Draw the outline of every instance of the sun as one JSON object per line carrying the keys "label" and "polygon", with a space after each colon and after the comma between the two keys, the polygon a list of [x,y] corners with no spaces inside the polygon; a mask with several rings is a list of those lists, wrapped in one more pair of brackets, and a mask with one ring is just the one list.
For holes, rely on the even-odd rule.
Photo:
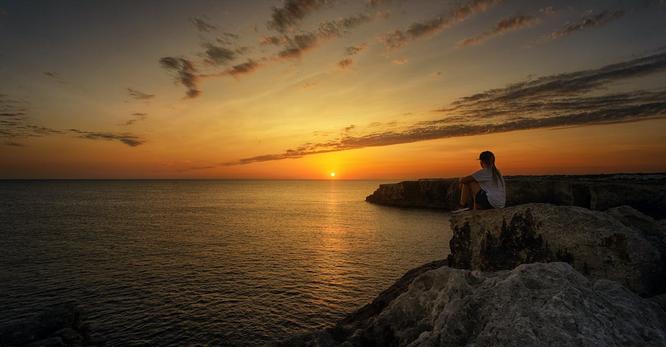
{"label": "sun", "polygon": [[334,172],[330,172],[329,176],[333,178],[334,177],[336,176],[336,173]]}

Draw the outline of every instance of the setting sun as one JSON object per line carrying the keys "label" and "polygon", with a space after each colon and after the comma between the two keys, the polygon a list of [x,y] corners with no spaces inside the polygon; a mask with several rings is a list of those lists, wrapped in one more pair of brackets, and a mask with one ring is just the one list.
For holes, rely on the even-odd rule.
{"label": "setting sun", "polygon": [[335,172],[331,172],[329,175],[331,176],[329,177],[335,177],[336,175],[336,173]]}

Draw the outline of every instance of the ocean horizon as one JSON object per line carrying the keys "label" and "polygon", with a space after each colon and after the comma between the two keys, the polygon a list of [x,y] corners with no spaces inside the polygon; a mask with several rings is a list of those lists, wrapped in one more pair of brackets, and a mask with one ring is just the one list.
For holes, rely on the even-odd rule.
{"label": "ocean horizon", "polygon": [[137,179],[47,180],[0,180],[0,221],[2,225],[0,291],[5,293],[0,301],[4,313],[0,324],[33,314],[46,306],[70,300],[76,300],[86,312],[93,329],[105,337],[109,345],[178,345],[209,344],[247,346],[273,342],[296,334],[330,326],[346,314],[369,302],[410,268],[448,256],[449,214],[439,211],[391,208],[366,203],[364,198],[387,180],[323,180]]}

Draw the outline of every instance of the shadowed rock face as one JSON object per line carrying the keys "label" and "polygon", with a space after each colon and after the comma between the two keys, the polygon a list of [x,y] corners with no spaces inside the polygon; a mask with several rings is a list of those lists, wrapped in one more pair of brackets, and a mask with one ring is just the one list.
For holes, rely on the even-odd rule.
{"label": "shadowed rock face", "polygon": [[638,296],[615,282],[605,280],[591,281],[565,263],[535,263],[521,265],[512,270],[488,273],[450,268],[445,266],[423,272],[412,280],[406,291],[394,299],[379,312],[336,334],[329,330],[300,336],[280,344],[293,346],[545,346],[666,346],[666,312],[655,302]]}
{"label": "shadowed rock face", "polygon": [[666,231],[651,218],[627,206],[612,209],[607,212],[593,211],[579,207],[542,204],[527,204],[503,209],[467,212],[450,217],[453,236],[450,242],[451,254],[448,259],[451,267],[485,271],[507,270],[526,263],[560,261],[569,263],[580,272],[594,279],[608,279],[620,282],[640,295],[649,296],[666,291]]}
{"label": "shadowed rock face", "polygon": [[103,339],[91,332],[88,325],[83,322],[83,317],[81,312],[74,302],[68,302],[62,304],[53,306],[34,316],[13,321],[0,327],[0,346],[100,346],[104,344]]}
{"label": "shadowed rock face", "polygon": [[[632,175],[540,176],[507,176],[507,206],[536,202],[584,207],[595,210],[605,210],[616,206],[627,205],[655,218],[666,218],[666,174],[630,174]],[[372,194],[366,197],[366,201],[377,204],[402,207],[433,208],[451,210],[456,208],[459,198],[458,178],[450,179],[431,179],[415,181],[408,181],[392,184],[383,184]]]}

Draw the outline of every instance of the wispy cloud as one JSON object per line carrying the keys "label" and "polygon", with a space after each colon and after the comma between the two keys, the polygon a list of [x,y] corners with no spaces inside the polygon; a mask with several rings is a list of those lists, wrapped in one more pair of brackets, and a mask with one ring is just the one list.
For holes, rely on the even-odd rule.
{"label": "wispy cloud", "polygon": [[557,39],[568,36],[576,32],[590,28],[604,25],[612,21],[623,17],[626,13],[622,10],[616,10],[614,11],[606,10],[596,14],[583,17],[577,22],[568,24],[563,28],[550,34],[550,39]]}
{"label": "wispy cloud", "polygon": [[25,146],[17,140],[23,139],[56,135],[73,135],[77,137],[95,140],[116,140],[129,146],[134,147],[142,144],[146,141],[139,136],[129,133],[99,132],[84,131],[76,129],[61,130],[39,125],[31,121],[27,114],[29,103],[25,101],[11,98],[4,94],[0,94],[0,138],[5,145],[14,147]]}
{"label": "wispy cloud", "polygon": [[48,71],[43,73],[45,76],[61,84],[65,84],[65,83],[64,79],[57,73]]}
{"label": "wispy cloud", "polygon": [[140,121],[142,121],[146,119],[148,114],[146,113],[140,112],[136,112],[132,114],[132,118],[128,120],[123,124],[127,126],[128,126]]}
{"label": "wispy cloud", "polygon": [[127,133],[100,132],[77,130],[79,129],[69,129],[68,131],[78,137],[91,140],[118,141],[127,145],[131,147],[135,147],[144,144],[145,140],[135,135]]}
{"label": "wispy cloud", "polygon": [[446,14],[438,16],[422,22],[413,23],[405,30],[396,30],[384,36],[381,40],[387,48],[393,49],[397,49],[402,47],[411,41],[424,37],[430,36],[464,20],[476,13],[485,11],[490,7],[501,2],[501,0],[471,0],[464,4],[456,7]]}
{"label": "wispy cloud", "polygon": [[272,7],[271,20],[267,23],[268,28],[283,33],[287,32],[295,27],[308,15],[325,5],[333,3],[335,0],[285,0],[281,7]]}
{"label": "wispy cloud", "polygon": [[630,122],[666,117],[666,90],[640,90],[599,95],[611,83],[630,78],[642,77],[666,72],[666,52],[593,69],[542,77],[537,79],[511,84],[503,88],[493,89],[458,99],[448,106],[436,111],[444,114],[443,118],[415,123],[390,129],[375,131],[373,126],[367,126],[365,132],[359,130],[358,136],[345,132],[341,137],[313,143],[309,142],[281,153],[259,155],[225,163],[221,165],[240,165],[267,161],[299,158],[309,155],[370,147],[393,145],[427,140],[532,129]]}
{"label": "wispy cloud", "polygon": [[155,97],[155,95],[153,94],[144,93],[144,92],[135,89],[129,88],[127,88],[127,93],[128,91],[129,96],[137,100],[149,100]]}
{"label": "wispy cloud", "polygon": [[188,98],[194,98],[202,94],[197,85],[199,80],[197,73],[197,70],[192,62],[188,59],[175,57],[164,57],[159,60],[162,67],[168,70],[176,73],[175,80],[187,88],[186,94]]}
{"label": "wispy cloud", "polygon": [[192,17],[194,18],[190,18],[190,21],[195,27],[199,32],[206,33],[216,29],[216,26],[212,25],[202,18],[196,17]]}
{"label": "wispy cloud", "polygon": [[204,44],[205,50],[206,62],[212,65],[223,65],[228,63],[234,60],[237,56],[237,51],[221,46],[210,43]]}
{"label": "wispy cloud", "polygon": [[487,40],[505,33],[529,27],[537,23],[537,19],[535,17],[519,15],[503,19],[496,24],[493,29],[474,37],[468,38],[459,42],[458,46],[462,47],[466,46],[479,44]]}

